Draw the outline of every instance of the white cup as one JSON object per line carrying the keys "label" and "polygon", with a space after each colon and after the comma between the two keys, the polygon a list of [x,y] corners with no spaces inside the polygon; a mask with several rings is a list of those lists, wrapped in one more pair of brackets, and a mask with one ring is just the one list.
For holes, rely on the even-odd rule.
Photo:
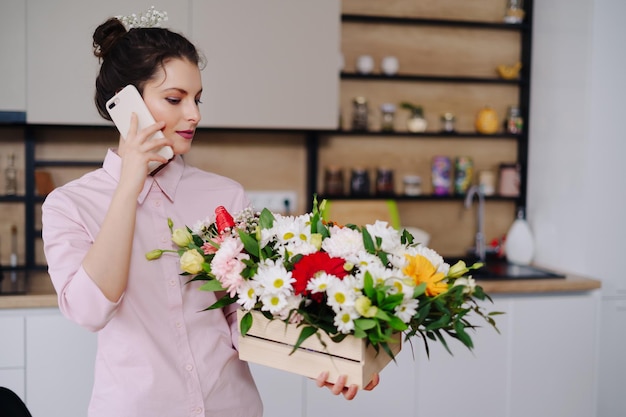
{"label": "white cup", "polygon": [[374,66],[374,61],[371,55],[362,55],[357,58],[356,67],[358,73],[363,74],[369,74],[373,72]]}
{"label": "white cup", "polygon": [[399,68],[399,64],[398,59],[394,56],[386,56],[382,59],[381,63],[381,67],[382,71],[384,74],[389,76],[397,74]]}

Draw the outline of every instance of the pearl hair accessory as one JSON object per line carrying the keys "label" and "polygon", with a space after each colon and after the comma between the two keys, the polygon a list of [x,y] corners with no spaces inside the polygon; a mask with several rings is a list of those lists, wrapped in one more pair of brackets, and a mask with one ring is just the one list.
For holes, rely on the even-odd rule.
{"label": "pearl hair accessory", "polygon": [[160,27],[161,23],[168,20],[167,12],[156,10],[154,6],[151,6],[148,10],[138,15],[134,13],[127,16],[116,16],[117,19],[120,20],[127,30],[134,28],[143,28]]}

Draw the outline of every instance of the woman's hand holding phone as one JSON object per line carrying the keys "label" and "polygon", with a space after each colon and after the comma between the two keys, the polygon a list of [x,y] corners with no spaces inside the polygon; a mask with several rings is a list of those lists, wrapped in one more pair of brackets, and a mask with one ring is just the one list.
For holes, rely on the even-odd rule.
{"label": "woman's hand holding phone", "polygon": [[[123,138],[127,141],[132,137],[138,137],[141,143],[146,142],[148,146],[143,149],[144,152],[150,152],[155,155],[149,155],[148,171],[151,172],[171,159],[174,155],[173,150],[160,130],[165,126],[159,123],[159,127],[155,127],[155,121],[137,89],[132,85],[128,85],[121,90],[112,98],[107,102],[106,107],[108,112]],[[132,116],[134,113],[134,125],[132,125]]]}

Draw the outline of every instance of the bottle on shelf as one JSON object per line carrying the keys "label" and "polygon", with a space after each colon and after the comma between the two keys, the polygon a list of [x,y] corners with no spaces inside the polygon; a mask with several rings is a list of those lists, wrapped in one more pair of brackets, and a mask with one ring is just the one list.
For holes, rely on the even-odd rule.
{"label": "bottle on shelf", "polygon": [[15,166],[15,155],[16,154],[12,153],[8,155],[8,164],[5,170],[5,195],[17,195],[17,170]]}
{"label": "bottle on shelf", "polygon": [[369,115],[369,110],[367,100],[364,96],[358,96],[353,99],[352,126],[352,130],[357,131],[367,131],[369,127],[368,117]]}

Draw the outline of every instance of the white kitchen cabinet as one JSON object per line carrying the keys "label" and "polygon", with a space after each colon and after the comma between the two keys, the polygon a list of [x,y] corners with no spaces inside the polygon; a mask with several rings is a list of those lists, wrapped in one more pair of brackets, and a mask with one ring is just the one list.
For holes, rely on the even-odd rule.
{"label": "white kitchen cabinet", "polygon": [[305,128],[336,129],[338,120],[340,0],[269,0],[261,2],[254,0],[191,0],[192,7],[191,26],[191,37],[207,58],[207,65],[203,71],[202,126],[274,128]]}
{"label": "white kitchen cabinet", "polygon": [[[154,2],[141,0],[111,0],[104,2],[88,2],[80,0],[28,0],[27,5],[27,40],[26,44],[27,60],[26,78],[28,87],[27,98],[27,123],[58,124],[95,125],[110,124],[98,115],[94,102],[95,80],[99,66],[99,62],[92,52],[92,38],[95,28],[109,17],[137,13],[147,10]],[[163,0],[155,7],[168,12],[167,27],[183,33],[188,32],[188,3],[175,0]]]}
{"label": "white kitchen cabinet", "polygon": [[626,385],[626,348],[626,297],[604,297],[601,303],[601,321],[599,341],[600,348],[599,381],[597,389],[598,397],[598,417],[609,417],[625,415],[626,407],[626,397],[623,389]]}
{"label": "white kitchen cabinet", "polygon": [[353,414],[365,417],[385,415],[397,415],[421,417],[447,417],[455,415],[494,417],[548,416],[555,417],[594,417],[596,408],[595,388],[597,368],[596,332],[598,327],[599,292],[589,292],[542,295],[494,296],[495,305],[489,309],[507,312],[497,318],[500,334],[488,327],[480,328],[474,336],[475,350],[470,352],[458,342],[451,341],[450,346],[455,356],[450,356],[441,345],[431,343],[431,356],[427,358],[419,342],[415,343],[415,359],[411,356],[409,346],[405,345],[396,365],[392,363],[381,372],[381,384],[373,392],[360,392],[354,401],[348,402],[316,387],[311,381],[308,385],[304,416]]}
{"label": "white kitchen cabinet", "polygon": [[6,312],[0,311],[0,333],[1,337],[0,348],[0,385],[10,389],[23,399],[25,398],[25,350],[25,341],[24,318],[20,315],[10,314]]}
{"label": "white kitchen cabinet", "polygon": [[61,315],[58,309],[43,309],[37,313],[26,316],[26,403],[33,416],[64,417],[81,417],[86,415],[93,384],[93,372],[96,348],[96,335],[71,322]]}
{"label": "white kitchen cabinet", "polygon": [[26,0],[3,0],[0,6],[0,56],[3,56],[0,60],[0,112],[25,112],[26,106]]}

